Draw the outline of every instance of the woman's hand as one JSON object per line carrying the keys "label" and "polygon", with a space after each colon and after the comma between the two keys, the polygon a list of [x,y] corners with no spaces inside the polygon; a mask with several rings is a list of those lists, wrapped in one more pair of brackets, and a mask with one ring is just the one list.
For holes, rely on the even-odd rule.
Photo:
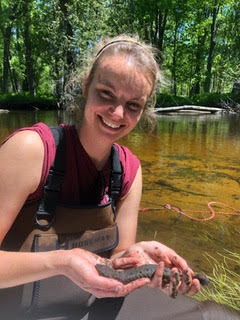
{"label": "woman's hand", "polygon": [[[192,296],[197,293],[200,289],[200,284],[198,280],[192,278],[194,273],[188,266],[187,262],[181,257],[173,250],[166,246],[156,241],[143,241],[133,245],[120,255],[118,254],[113,257],[112,263],[115,268],[126,268],[126,262],[122,259],[128,257],[136,258],[136,262],[130,266],[133,267],[137,267],[146,264],[158,264],[157,269],[151,281],[148,285],[154,288],[159,288],[167,294],[171,296],[175,296],[178,292]],[[169,285],[163,286],[162,280],[165,266],[166,267],[171,269],[170,281]]]}
{"label": "woman's hand", "polygon": [[[99,275],[95,267],[96,264],[105,264],[110,261],[97,255],[85,250],[81,249],[72,249],[74,250],[63,251],[68,255],[67,264],[64,269],[64,275],[71,279],[75,283],[84,290],[90,293],[99,298],[108,297],[117,297],[124,296],[128,294],[132,291],[140,287],[145,285],[151,281],[145,278],[137,280],[125,285],[117,280],[104,277]],[[123,260],[125,260],[125,264],[136,264],[137,258],[127,257]]]}

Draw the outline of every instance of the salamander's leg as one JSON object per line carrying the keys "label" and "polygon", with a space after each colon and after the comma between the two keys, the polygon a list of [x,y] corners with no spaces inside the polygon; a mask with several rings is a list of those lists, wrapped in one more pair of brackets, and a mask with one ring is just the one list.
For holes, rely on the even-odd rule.
{"label": "salamander's leg", "polygon": [[171,281],[172,285],[172,289],[171,296],[172,298],[176,298],[178,293],[178,289],[180,281],[180,277],[179,272],[175,272],[173,273],[172,274]]}

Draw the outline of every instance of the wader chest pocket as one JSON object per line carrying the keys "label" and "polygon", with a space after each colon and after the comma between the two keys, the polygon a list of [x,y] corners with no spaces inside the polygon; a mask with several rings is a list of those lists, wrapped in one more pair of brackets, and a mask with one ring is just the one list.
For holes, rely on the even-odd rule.
{"label": "wader chest pocket", "polygon": [[[66,311],[69,310],[79,308],[83,310],[87,308],[89,299],[91,295],[80,288],[70,280],[63,276],[57,276],[41,280],[24,286],[23,299],[23,305],[25,310],[27,309],[29,313],[39,310],[55,310],[59,312],[62,310]],[[116,225],[98,230],[89,230],[81,233],[67,234],[49,234],[45,232],[41,234],[35,234],[33,242],[32,252],[41,252],[62,249],[66,250],[76,248],[81,248],[96,253],[106,255],[111,249],[115,248],[118,242],[118,233],[117,226]]]}

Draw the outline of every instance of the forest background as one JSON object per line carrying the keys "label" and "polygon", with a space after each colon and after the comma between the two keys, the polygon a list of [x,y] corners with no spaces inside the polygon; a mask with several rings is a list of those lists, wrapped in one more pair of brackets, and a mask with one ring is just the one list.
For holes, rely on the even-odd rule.
{"label": "forest background", "polygon": [[240,73],[240,1],[228,0],[72,0],[0,0],[0,108],[19,108],[36,106],[41,109],[59,106],[69,74],[81,66],[82,62],[92,47],[92,44],[103,36],[114,36],[122,33],[133,34],[138,34],[141,39],[152,44],[160,50],[159,59],[168,80],[169,85],[160,89],[158,97],[158,106],[195,103],[215,106],[225,99],[234,99],[240,103],[239,95],[233,94],[232,87],[239,85]]}

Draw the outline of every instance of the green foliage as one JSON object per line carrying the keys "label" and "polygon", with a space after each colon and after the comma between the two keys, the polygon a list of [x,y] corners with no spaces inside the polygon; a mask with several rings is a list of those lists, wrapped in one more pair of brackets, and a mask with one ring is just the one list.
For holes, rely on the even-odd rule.
{"label": "green foliage", "polygon": [[228,93],[224,94],[212,93],[208,93],[204,94],[196,95],[197,96],[193,97],[193,103],[197,105],[212,107],[220,106],[223,102],[227,103],[233,101],[237,103],[240,103],[240,95]]}
{"label": "green foliage", "polygon": [[[239,39],[240,3],[233,0],[185,0],[116,0],[68,0],[0,0],[0,93],[29,91],[29,84],[32,80],[35,94],[49,94],[54,95],[58,98],[62,94],[64,85],[71,71],[81,64],[91,49],[93,42],[105,35],[116,35],[120,33],[137,34],[143,39],[161,50],[161,57],[163,68],[169,76],[171,86],[168,91],[176,96],[175,100],[182,104],[180,96],[194,96],[207,90],[206,80],[210,81],[210,92],[226,93],[231,91],[234,82],[240,78],[239,58],[240,54]],[[211,30],[213,19],[213,12],[217,9],[216,28],[213,39]],[[26,30],[30,31],[26,39]],[[209,60],[212,64],[209,70]],[[208,59],[211,52],[212,59]]]}
{"label": "green foliage", "polygon": [[204,288],[197,294],[196,298],[201,301],[210,300],[227,306],[239,311],[240,309],[240,254],[226,251],[226,255],[220,254],[220,259],[222,259],[222,262],[220,262],[208,255],[206,257],[213,268],[213,272],[212,276],[209,276],[210,281],[210,285],[206,288]]}
{"label": "green foliage", "polygon": [[157,102],[156,106],[159,107],[166,107],[175,106],[188,105],[192,105],[193,103],[192,99],[185,97],[180,96],[176,96],[165,93],[166,94],[158,94],[157,98]]}
{"label": "green foliage", "polygon": [[19,94],[0,94],[0,109],[20,110],[24,110],[24,109],[32,111],[35,110],[39,109],[44,110],[57,109],[57,105],[56,101],[53,97],[49,96],[40,95],[38,96],[34,96],[30,94],[27,92]]}
{"label": "green foliage", "polygon": [[195,105],[211,107],[221,107],[225,102],[225,104],[232,103],[240,104],[240,95],[236,94],[228,93],[224,94],[212,93],[205,93],[193,96],[194,97],[188,98],[190,97],[176,96],[166,93],[159,93],[157,97],[157,102],[156,107],[169,107],[174,106],[191,105]]}

